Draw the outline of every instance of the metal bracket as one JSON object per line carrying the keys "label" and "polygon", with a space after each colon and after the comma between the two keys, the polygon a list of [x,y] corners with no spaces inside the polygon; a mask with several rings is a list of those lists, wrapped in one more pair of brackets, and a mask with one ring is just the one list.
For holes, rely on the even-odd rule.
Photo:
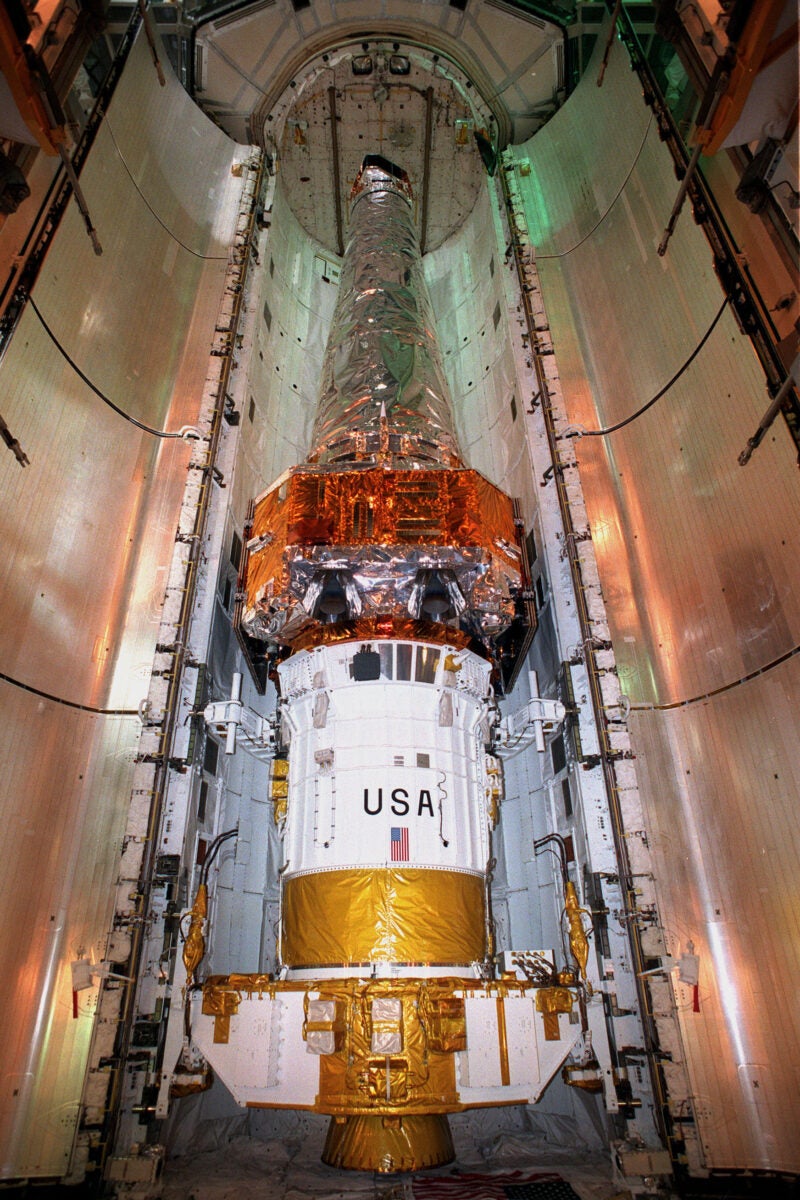
{"label": "metal bracket", "polygon": [[225,754],[233,755],[237,747],[237,731],[244,740],[241,748],[262,760],[273,759],[276,749],[275,718],[266,718],[259,715],[253,710],[244,706],[241,700],[242,674],[235,672],[232,681],[232,690],[230,699],[213,702],[206,706],[203,714],[207,727],[220,738],[225,737]]}
{"label": "metal bracket", "polygon": [[535,742],[538,753],[545,753],[545,733],[555,732],[565,720],[566,710],[561,701],[545,699],[538,695],[538,679],[535,671],[529,671],[529,675],[532,695],[530,701],[515,713],[501,719],[496,727],[493,745],[493,753],[502,758],[510,758]]}

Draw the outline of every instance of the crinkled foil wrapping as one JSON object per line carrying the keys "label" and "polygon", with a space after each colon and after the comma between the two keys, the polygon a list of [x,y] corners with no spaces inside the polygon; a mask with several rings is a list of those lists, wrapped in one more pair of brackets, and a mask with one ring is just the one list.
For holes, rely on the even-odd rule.
{"label": "crinkled foil wrapping", "polygon": [[337,302],[323,366],[319,406],[312,439],[312,462],[333,463],[378,455],[381,448],[381,414],[384,409],[393,455],[401,454],[405,463],[442,463],[459,453],[452,420],[450,396],[439,352],[410,202],[387,178],[384,189],[374,183],[354,200]]}
{"label": "crinkled foil wrapping", "polygon": [[410,865],[404,868],[332,870],[285,878],[283,886],[281,959],[295,969],[386,961],[400,963],[467,965],[485,956],[485,888],[483,876],[458,871],[415,868]]}
{"label": "crinkled foil wrapping", "polygon": [[236,619],[240,629],[250,637],[293,649],[335,636],[338,629],[368,626],[377,619],[422,623],[482,643],[488,650],[512,624],[523,585],[520,551],[511,500],[478,473],[463,467],[452,424],[450,398],[435,336],[413,218],[407,177],[391,164],[368,155],[354,186],[350,233],[322,377],[313,451],[306,464],[295,468],[256,501]]}
{"label": "crinkled foil wrapping", "polygon": [[333,579],[347,601],[347,611],[340,616],[349,621],[387,615],[418,618],[423,585],[433,570],[443,573],[449,587],[452,606],[449,625],[487,643],[504,631],[515,617],[514,597],[522,586],[520,553],[517,543],[512,504],[508,497],[477,472],[466,469],[394,471],[377,468],[334,472],[298,468],[280,485],[263,496],[256,506],[248,549],[245,595],[240,620],[248,635],[279,644],[292,645],[309,627],[326,621],[316,609],[323,591]]}

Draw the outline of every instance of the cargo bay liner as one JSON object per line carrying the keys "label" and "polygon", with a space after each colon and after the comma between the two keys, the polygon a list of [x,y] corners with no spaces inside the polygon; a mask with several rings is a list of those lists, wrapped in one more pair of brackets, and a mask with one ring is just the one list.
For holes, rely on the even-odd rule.
{"label": "cargo bay liner", "polygon": [[[564,706],[534,698],[523,713],[501,722],[491,675],[512,677],[528,644],[529,581],[512,500],[461,461],[419,251],[408,175],[378,155],[366,157],[353,187],[349,234],[324,366],[311,455],[256,500],[248,529],[235,622],[257,681],[268,651],[278,668],[280,708],[269,724],[274,753],[272,795],[283,844],[277,974],[210,976],[194,994],[190,1015],[191,1041],[241,1104],[308,1107],[333,1116],[323,1159],[333,1165],[388,1172],[438,1165],[454,1157],[445,1113],[479,1105],[534,1101],[569,1054],[584,1086],[603,1087],[588,1020],[587,933],[572,882],[565,882],[570,924],[568,957],[527,947],[496,962],[491,917],[492,830],[499,816],[503,788],[499,757],[556,731]],[[222,736],[235,726],[242,702],[212,704],[205,715]],[[195,972],[204,896],[185,953]]]}

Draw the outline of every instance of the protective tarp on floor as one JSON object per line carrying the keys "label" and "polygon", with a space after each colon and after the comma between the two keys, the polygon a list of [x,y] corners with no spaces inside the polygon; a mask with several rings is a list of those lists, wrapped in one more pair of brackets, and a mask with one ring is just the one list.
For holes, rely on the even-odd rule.
{"label": "protective tarp on floor", "polygon": [[386,1176],[335,1170],[320,1162],[329,1120],[316,1114],[251,1110],[244,1113],[218,1100],[219,1114],[215,1119],[201,1119],[206,1107],[190,1100],[172,1120],[168,1163],[163,1176],[163,1200],[344,1200],[351,1196],[381,1200],[416,1200],[414,1182],[455,1179],[464,1174],[507,1175],[515,1171],[546,1176],[557,1174],[570,1185],[580,1200],[618,1200],[629,1195],[616,1172],[603,1135],[590,1121],[536,1112],[523,1107],[458,1114],[450,1117],[458,1163],[416,1175]]}

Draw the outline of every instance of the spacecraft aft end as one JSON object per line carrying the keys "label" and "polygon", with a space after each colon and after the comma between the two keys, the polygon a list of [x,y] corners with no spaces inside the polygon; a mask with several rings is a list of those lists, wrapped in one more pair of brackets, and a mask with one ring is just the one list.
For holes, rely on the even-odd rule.
{"label": "spacecraft aft end", "polygon": [[453,1161],[455,1153],[447,1116],[441,1114],[429,1114],[421,1116],[358,1116],[331,1121],[322,1158],[330,1166],[384,1173],[396,1173],[436,1167]]}

